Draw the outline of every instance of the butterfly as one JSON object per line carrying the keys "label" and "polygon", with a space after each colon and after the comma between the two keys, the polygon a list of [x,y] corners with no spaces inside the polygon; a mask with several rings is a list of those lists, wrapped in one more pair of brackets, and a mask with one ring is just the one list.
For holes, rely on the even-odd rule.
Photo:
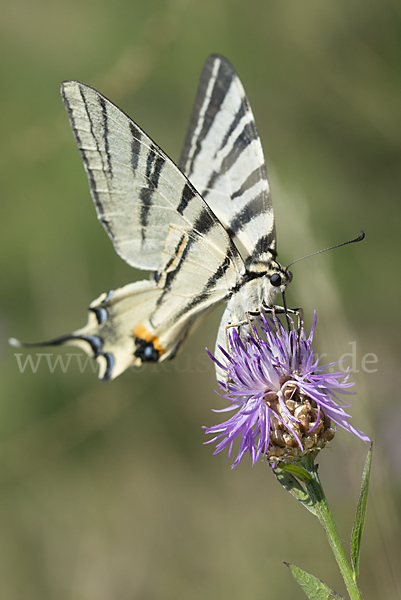
{"label": "butterfly", "polygon": [[99,362],[99,377],[104,380],[113,379],[129,367],[173,358],[201,318],[223,301],[228,302],[217,334],[217,346],[227,347],[227,328],[250,324],[250,316],[274,309],[283,313],[283,307],[273,307],[277,292],[284,293],[292,278],[292,273],[277,262],[275,223],[265,160],[252,111],[239,77],[227,59],[218,55],[210,55],[204,66],[182,155],[177,167],[140,127],[104,96],[88,85],[75,81],[62,82],[61,92],[78,148],[82,156],[98,218],[109,236],[118,254],[132,267],[152,271],[149,278],[101,295],[90,304],[88,321],[86,327],[38,345],[72,344],[82,348]]}

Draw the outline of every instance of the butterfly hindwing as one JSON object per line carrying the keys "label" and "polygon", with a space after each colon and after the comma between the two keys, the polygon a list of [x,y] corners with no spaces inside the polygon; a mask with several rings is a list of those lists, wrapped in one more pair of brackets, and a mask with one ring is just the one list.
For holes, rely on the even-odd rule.
{"label": "butterfly hindwing", "polygon": [[144,362],[157,362],[173,357],[200,317],[226,297],[227,291],[235,286],[238,275],[233,263],[220,251],[211,251],[203,236],[193,231],[183,230],[176,226],[170,226],[163,253],[164,265],[151,280],[138,281],[108,294],[103,294],[90,305],[88,322],[86,326],[64,338],[61,342],[78,345],[97,358],[100,365],[100,378],[113,379],[131,365],[138,366]]}

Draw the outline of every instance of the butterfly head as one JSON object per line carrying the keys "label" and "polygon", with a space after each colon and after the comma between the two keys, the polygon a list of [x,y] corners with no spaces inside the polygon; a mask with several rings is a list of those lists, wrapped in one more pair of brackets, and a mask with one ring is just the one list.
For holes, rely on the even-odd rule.
{"label": "butterfly head", "polygon": [[292,272],[282,266],[276,262],[272,262],[265,278],[265,296],[267,296],[267,304],[271,307],[274,303],[274,299],[277,293],[283,294],[286,291],[287,287],[291,282],[293,277]]}
{"label": "butterfly head", "polygon": [[289,284],[292,280],[293,276],[291,271],[283,269],[281,266],[280,269],[274,271],[269,277],[270,284],[275,288],[278,288],[277,291],[284,292]]}
{"label": "butterfly head", "polygon": [[291,282],[293,277],[292,273],[289,269],[284,267],[274,259],[273,261],[270,256],[270,259],[265,261],[259,261],[255,263],[247,265],[248,276],[252,279],[261,279],[262,283],[263,293],[262,291],[264,305],[273,306],[275,298],[278,292],[282,294],[286,291],[287,287]]}

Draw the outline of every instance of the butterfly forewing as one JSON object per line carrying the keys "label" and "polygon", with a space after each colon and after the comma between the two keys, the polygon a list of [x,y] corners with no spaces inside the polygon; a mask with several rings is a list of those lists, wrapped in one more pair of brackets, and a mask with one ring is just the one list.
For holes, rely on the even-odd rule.
{"label": "butterfly forewing", "polygon": [[223,224],[230,235],[238,244],[248,267],[270,261],[276,244],[274,218],[266,167],[262,147],[251,108],[239,78],[230,63],[224,57],[213,55],[207,59],[202,73],[191,121],[184,148],[179,164],[181,168]]}
{"label": "butterfly forewing", "polygon": [[170,224],[188,230],[194,230],[205,237],[205,242],[224,255],[232,258],[238,269],[243,269],[236,248],[212,211],[182,173],[160,148],[125,114],[97,91],[86,85],[72,80],[62,83],[62,96],[68,112],[72,128],[87,171],[91,191],[98,215],[119,254],[131,265],[142,269],[157,270],[162,267],[162,254]]}

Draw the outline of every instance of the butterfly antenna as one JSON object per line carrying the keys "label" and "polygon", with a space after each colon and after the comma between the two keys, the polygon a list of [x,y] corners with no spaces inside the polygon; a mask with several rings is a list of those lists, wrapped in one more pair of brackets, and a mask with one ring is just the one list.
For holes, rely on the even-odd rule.
{"label": "butterfly antenna", "polygon": [[354,243],[362,241],[365,237],[365,234],[363,230],[361,230],[360,234],[357,238],[326,248],[310,254],[297,259],[290,263],[287,267],[287,269],[295,263],[306,258],[308,258],[317,254],[340,247],[345,245]]}

